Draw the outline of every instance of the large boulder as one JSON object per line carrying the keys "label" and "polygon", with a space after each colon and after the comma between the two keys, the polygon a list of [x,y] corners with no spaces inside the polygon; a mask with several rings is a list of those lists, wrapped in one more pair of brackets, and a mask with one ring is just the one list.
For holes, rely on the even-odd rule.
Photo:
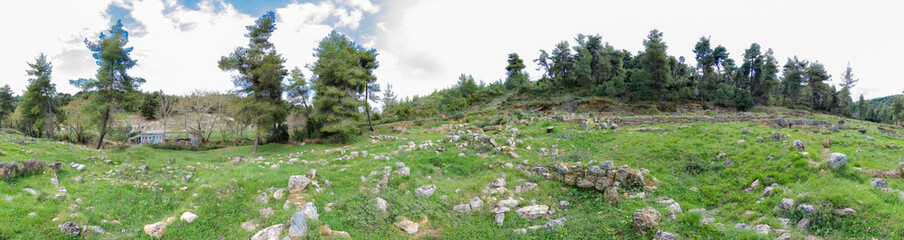
{"label": "large boulder", "polygon": [[58,226],[61,231],[62,232],[71,236],[76,236],[80,235],[81,231],[81,228],[76,223],[72,222],[65,222],[65,223],[58,225]]}
{"label": "large boulder", "polygon": [[831,153],[828,157],[827,160],[829,164],[832,168],[839,168],[844,167],[847,163],[847,158],[845,154],[834,152],[835,153]]}
{"label": "large boulder", "polygon": [[289,237],[294,239],[304,237],[308,230],[307,220],[308,218],[304,212],[295,212],[290,219],[290,225],[288,235],[289,233]]}
{"label": "large boulder", "polygon": [[661,220],[661,214],[655,209],[651,207],[644,207],[646,208],[636,210],[633,214],[633,226],[634,228],[642,230],[656,228]]}
{"label": "large boulder", "polygon": [[[251,240],[280,240],[282,230],[283,230],[284,225],[282,224],[278,224],[266,228],[261,230],[255,234],[251,237]],[[290,231],[290,235],[291,237],[291,233]]]}

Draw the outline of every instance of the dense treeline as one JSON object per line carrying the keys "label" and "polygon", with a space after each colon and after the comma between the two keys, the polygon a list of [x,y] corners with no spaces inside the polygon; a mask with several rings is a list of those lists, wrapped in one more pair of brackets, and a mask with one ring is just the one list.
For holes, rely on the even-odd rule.
{"label": "dense treeline", "polygon": [[[377,50],[365,48],[334,30],[322,40],[315,50],[316,61],[307,66],[313,75],[305,76],[299,68],[289,70],[283,65],[286,61],[268,39],[276,29],[274,12],[269,12],[247,27],[248,45],[236,48],[218,61],[219,68],[232,73],[235,90],[229,94],[198,90],[184,96],[167,95],[162,92],[143,92],[138,89],[145,79],[129,75],[128,70],[137,64],[128,46],[128,33],[119,21],[94,41],[85,40],[86,47],[93,52],[99,68],[94,78],[69,81],[82,90],[74,95],[56,92],[56,86],[51,83],[52,65],[42,53],[28,64],[29,86],[21,96],[16,96],[7,85],[0,89],[0,126],[12,126],[31,136],[56,138],[81,143],[95,142],[97,148],[102,148],[108,135],[116,142],[126,142],[131,137],[149,130],[175,133],[166,140],[191,139],[193,143],[207,144],[222,141],[253,143],[255,153],[260,143],[328,139],[344,142],[366,130],[374,131],[373,121],[392,121],[449,115],[456,117],[499,102],[512,94],[535,96],[567,92],[622,99],[633,102],[694,101],[745,110],[758,105],[769,105],[823,112],[878,122],[898,123],[904,110],[904,97],[885,98],[853,102],[849,91],[859,82],[849,65],[841,74],[839,86],[827,84],[831,77],[821,63],[792,57],[780,64],[772,50],[753,42],[736,63],[724,46],[713,44],[709,37],[701,37],[693,49],[695,65],[689,65],[683,57],[669,56],[662,32],[653,29],[643,41],[645,50],[634,53],[613,47],[598,35],[578,35],[571,41],[561,41],[549,51],[542,49],[533,61],[542,75],[534,81],[525,70],[525,60],[517,52],[507,55],[506,78],[488,83],[463,73],[454,86],[423,96],[399,98],[389,84],[382,89],[373,73],[379,66]],[[120,113],[133,113],[158,124],[151,127],[129,125],[117,117]],[[248,142],[246,131],[254,132]],[[374,103],[382,103],[382,108],[375,108]]]}

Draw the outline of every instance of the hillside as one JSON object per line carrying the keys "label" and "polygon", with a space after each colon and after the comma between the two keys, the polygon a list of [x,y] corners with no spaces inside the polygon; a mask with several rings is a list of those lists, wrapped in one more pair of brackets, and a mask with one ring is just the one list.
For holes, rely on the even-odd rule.
{"label": "hillside", "polygon": [[[75,145],[4,133],[0,147],[3,161],[24,161],[30,159],[63,163],[58,174],[49,166],[37,172],[1,181],[0,230],[1,239],[136,239],[159,233],[162,239],[254,239],[271,230],[282,237],[306,231],[305,239],[338,238],[346,234],[355,239],[406,239],[411,237],[453,239],[653,239],[661,230],[684,239],[843,239],[896,238],[904,228],[902,183],[899,167],[902,143],[898,131],[876,124],[816,114],[810,123],[786,114],[697,112],[640,116],[561,114],[544,115],[530,111],[495,110],[481,117],[469,116],[462,120],[405,122],[377,125],[377,132],[357,138],[349,144],[265,145],[253,156],[249,146],[195,152],[152,149],[142,146],[98,151]],[[835,169],[826,161],[835,151],[846,155],[846,166]],[[805,148],[798,150],[792,143],[799,139]],[[179,218],[196,214],[190,223]],[[81,233],[72,237],[63,231]],[[651,206],[654,211],[637,211]]]}

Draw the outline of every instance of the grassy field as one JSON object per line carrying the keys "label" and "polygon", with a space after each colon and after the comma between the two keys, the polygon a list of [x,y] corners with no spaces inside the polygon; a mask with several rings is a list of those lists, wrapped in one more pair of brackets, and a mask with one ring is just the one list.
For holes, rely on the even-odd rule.
{"label": "grassy field", "polygon": [[[252,155],[250,146],[196,152],[152,149],[140,146],[99,151],[79,146],[39,139],[34,143],[0,142],[0,161],[39,160],[64,163],[57,186],[51,183],[54,173],[48,167],[43,174],[20,177],[0,182],[0,239],[150,239],[142,227],[175,216],[176,221],[168,226],[162,239],[246,239],[264,227],[287,222],[296,209],[283,209],[284,200],[270,199],[265,205],[254,198],[271,188],[285,188],[290,175],[304,175],[314,168],[320,189],[310,186],[301,197],[316,204],[320,219],[308,222],[310,239],[319,239],[318,226],[329,225],[330,229],[348,232],[354,239],[407,239],[411,237],[392,225],[403,218],[422,223],[416,237],[451,239],[652,239],[656,230],[632,230],[632,212],[650,205],[663,214],[658,229],[676,234],[681,239],[776,239],[777,233],[763,235],[733,227],[738,223],[763,224],[790,231],[793,239],[891,239],[900,238],[904,232],[904,202],[897,193],[904,187],[904,180],[887,178],[891,191],[869,186],[871,179],[857,169],[896,169],[904,152],[889,145],[904,145],[903,140],[877,132],[877,125],[848,121],[851,126],[867,129],[866,135],[850,129],[832,132],[803,129],[779,129],[747,122],[663,124],[605,130],[576,124],[541,120],[515,126],[519,132],[483,132],[504,144],[507,137],[523,141],[514,148],[520,159],[494,152],[492,148],[474,143],[462,148],[464,141],[436,143],[448,134],[423,131],[444,123],[409,127],[406,134],[393,133],[390,125],[379,125],[376,135],[394,135],[408,140],[371,142],[365,134],[346,145],[328,144],[302,146],[271,144],[262,146],[258,155]],[[609,161],[618,166],[649,169],[648,177],[658,179],[657,188],[645,191],[646,198],[622,198],[609,202],[599,191],[574,187],[545,177],[508,167],[504,164],[538,166]],[[452,206],[469,202],[474,197],[480,197],[488,206],[509,197],[519,200],[519,207],[535,204],[550,205],[554,213],[528,221],[513,212],[507,212],[503,227],[494,224],[494,213],[484,209],[467,213],[452,212]],[[57,226],[66,221],[103,227],[105,235],[87,231],[77,238],[62,233]],[[810,216],[800,210],[782,211],[777,207],[781,198],[793,198],[796,204],[815,205],[816,212]],[[387,185],[377,188],[382,169],[397,170],[396,161],[410,167],[410,175],[404,177],[392,172]],[[830,152],[846,153],[849,165],[840,169],[828,168],[825,159]],[[565,225],[551,230],[539,229],[522,234],[514,231],[565,217]],[[677,214],[677,220],[668,220],[666,204],[657,203],[659,198],[674,198],[684,211]],[[509,192],[492,194],[484,192],[490,182],[504,175]],[[436,184],[436,193],[425,199],[414,195],[417,186]],[[538,189],[517,193],[511,190],[527,181],[540,184]],[[426,149],[406,151],[409,140],[418,145],[430,140],[436,144]],[[192,224],[177,220],[180,215],[188,210],[199,216]],[[240,223],[256,219],[261,225],[253,232],[243,230]],[[806,216],[814,222],[805,232],[797,228],[797,221]],[[379,197],[388,201],[388,212],[378,211],[373,203]],[[832,215],[834,209],[851,208],[858,213],[854,216]],[[257,211],[269,206],[277,212],[264,220]],[[187,165],[197,168],[188,184],[179,180],[190,172]],[[792,140],[802,140],[806,154],[791,147]],[[369,157],[341,158],[353,152],[368,151]],[[770,138],[773,130],[789,136],[782,142]],[[778,183],[772,195],[764,198],[763,188]],[[88,166],[83,173],[69,166],[71,161]],[[65,187],[66,199],[47,198],[62,191],[57,187]],[[230,164],[229,158],[239,156],[247,160],[239,165]],[[705,207],[707,214],[700,216],[687,210]],[[760,185],[749,192],[744,189],[757,179]],[[309,163],[290,164],[292,157]],[[77,175],[87,180],[82,184],[73,180]],[[27,187],[38,191],[38,196],[24,191]],[[714,223],[701,224],[703,218],[713,218]],[[560,201],[570,202],[566,208],[558,207]],[[545,131],[549,125],[556,129],[552,134]],[[467,131],[473,124],[453,131]],[[817,114],[816,119],[834,119]],[[390,159],[373,159],[378,154]],[[791,219],[785,226],[780,218]],[[827,147],[822,144],[827,139],[832,143]],[[148,164],[147,172],[138,168]],[[6,134],[7,138],[25,138]],[[449,150],[436,151],[442,145]]]}

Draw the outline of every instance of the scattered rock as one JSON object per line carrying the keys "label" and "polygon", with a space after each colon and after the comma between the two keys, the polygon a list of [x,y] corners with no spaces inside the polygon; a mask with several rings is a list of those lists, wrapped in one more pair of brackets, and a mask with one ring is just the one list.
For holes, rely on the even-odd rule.
{"label": "scattered rock", "polygon": [[795,148],[800,151],[805,149],[805,145],[799,140],[794,140],[792,144],[794,148]]}
{"label": "scattered rock", "polygon": [[827,160],[829,164],[832,168],[840,168],[845,166],[847,162],[847,158],[845,154],[840,153],[836,152],[832,152],[828,157]]}
{"label": "scattered rock", "polygon": [[886,187],[888,184],[886,180],[878,178],[874,178],[871,182],[871,186],[876,187]]}
{"label": "scattered rock", "polygon": [[515,212],[521,217],[529,220],[546,215],[549,211],[549,207],[546,205],[533,205],[531,206],[523,207],[516,210]]}
{"label": "scattered rock", "polygon": [[682,212],[682,210],[679,204],[680,203],[675,202],[673,203],[667,207],[666,208],[667,211],[678,212]]}
{"label": "scattered rock", "polygon": [[91,227],[90,225],[87,229],[92,231],[98,234],[102,234],[101,235],[105,234],[105,232],[103,228],[99,226],[93,225]]}
{"label": "scattered rock", "polygon": [[410,168],[408,167],[404,167],[400,169],[395,172],[400,176],[409,176],[410,174]]}
{"label": "scattered rock", "polygon": [[168,224],[165,222],[156,222],[158,223],[149,224],[144,226],[144,232],[149,235],[153,237],[158,238],[162,237],[166,229]]}
{"label": "scattered rock", "polygon": [[674,240],[676,236],[672,233],[667,232],[660,230],[658,230],[655,234],[653,240]]}
{"label": "scattered rock", "polygon": [[772,230],[772,229],[769,225],[763,224],[753,225],[753,231],[759,234],[768,235]]}
{"label": "scattered rock", "polygon": [[195,214],[191,212],[185,212],[181,215],[180,219],[188,223],[192,223],[198,216]]}
{"label": "scattered rock", "polygon": [[843,216],[854,216],[856,215],[856,211],[854,209],[850,208],[845,208],[841,209],[835,209],[833,212],[833,214]]}
{"label": "scattered rock", "polygon": [[310,220],[317,220],[319,217],[316,206],[313,202],[309,202],[304,205],[303,206],[301,212]]}
{"label": "scattered rock", "polygon": [[646,208],[636,210],[633,214],[633,226],[638,229],[649,229],[656,228],[661,220],[661,214],[655,209],[651,207],[644,207]]}
{"label": "scattered rock", "polygon": [[[282,229],[283,231],[284,225],[282,224],[277,224],[272,226],[265,228],[261,230],[255,234],[249,239],[253,240],[280,240]],[[292,235],[291,228],[289,234],[291,238]],[[307,230],[305,227],[305,231]]]}
{"label": "scattered rock", "polygon": [[272,197],[277,200],[281,200],[284,197],[285,193],[285,189],[281,189],[281,188],[274,191]]}
{"label": "scattered rock", "polygon": [[469,204],[470,205],[470,209],[475,210],[475,211],[478,210],[483,207],[484,202],[478,197],[473,197]]}
{"label": "scattered rock", "polygon": [[807,214],[812,215],[815,213],[815,210],[814,206],[807,204],[800,204],[797,208],[797,209],[802,211]]}
{"label": "scattered rock", "polygon": [[470,211],[471,209],[470,204],[461,204],[453,206],[453,211],[459,212],[462,213],[466,213]]}
{"label": "scattered rock", "polygon": [[61,232],[68,234],[71,236],[79,236],[81,232],[81,227],[75,223],[73,222],[66,222],[59,225],[58,226]]}
{"label": "scattered rock", "polygon": [[246,221],[248,222],[243,222],[240,227],[249,232],[253,232],[255,230],[259,227],[259,224],[253,221]]}
{"label": "scattered rock", "polygon": [[415,189],[415,195],[426,198],[432,196],[436,189],[436,185],[425,185],[427,186],[422,186]]}
{"label": "scattered rock", "polygon": [[501,187],[505,187],[506,183],[504,179],[502,178],[497,178],[490,182],[491,186],[498,188]]}
{"label": "scattered rock", "polygon": [[807,230],[811,225],[812,224],[810,220],[806,218],[802,218],[798,223],[797,226],[800,231],[806,232]]}
{"label": "scattered rock", "polygon": [[388,207],[388,203],[387,201],[379,197],[375,199],[376,206],[378,210],[385,212],[387,211]]}
{"label": "scattered rock", "polygon": [[779,207],[783,210],[787,211],[792,209],[794,204],[794,200],[790,198],[785,198],[780,201]]}
{"label": "scattered rock", "polygon": [[557,219],[551,220],[544,224],[542,227],[548,230],[551,230],[557,227],[563,226],[566,219],[567,218],[561,218]]}
{"label": "scattered rock", "polygon": [[275,214],[276,212],[272,207],[269,207],[259,210],[260,217],[263,219],[266,219]]}
{"label": "scattered rock", "polygon": [[305,213],[300,211],[292,215],[290,219],[290,224],[288,233],[289,237],[295,239],[300,238],[305,236],[308,230],[307,220],[308,218]]}
{"label": "scattered rock", "polygon": [[311,181],[307,176],[301,175],[292,175],[294,176],[290,176],[288,183],[288,190],[292,193],[297,193],[303,191],[311,182]]}
{"label": "scattered rock", "polygon": [[408,218],[403,218],[403,220],[398,222],[394,223],[394,227],[395,226],[407,234],[412,235],[417,233],[418,232],[419,224],[410,220],[406,219]]}
{"label": "scattered rock", "polygon": [[750,225],[743,223],[739,223],[735,225],[735,228],[738,229],[750,229]]}

